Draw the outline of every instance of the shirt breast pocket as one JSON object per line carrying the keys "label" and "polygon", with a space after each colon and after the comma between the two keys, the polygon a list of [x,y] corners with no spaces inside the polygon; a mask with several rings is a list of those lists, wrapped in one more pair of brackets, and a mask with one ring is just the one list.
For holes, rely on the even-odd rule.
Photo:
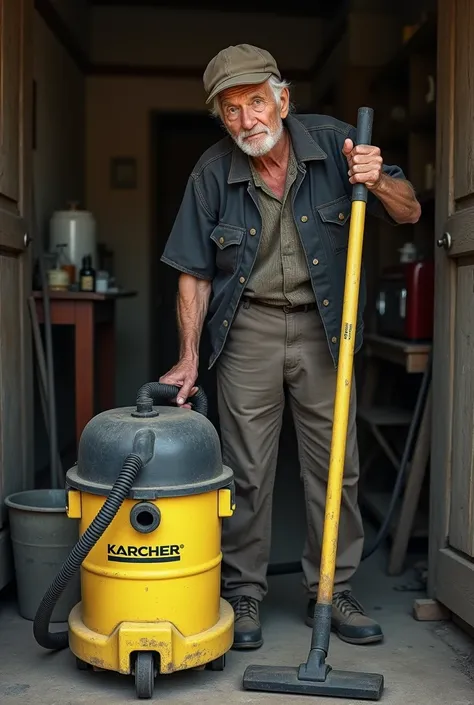
{"label": "shirt breast pocket", "polygon": [[319,217],[323,223],[331,245],[336,254],[347,250],[348,244],[351,209],[351,200],[346,196],[344,196],[328,204],[322,205],[316,209]]}
{"label": "shirt breast pocket", "polygon": [[236,226],[220,223],[214,229],[210,236],[216,245],[216,265],[218,269],[226,273],[230,274],[234,273],[238,265],[242,242],[245,230]]}

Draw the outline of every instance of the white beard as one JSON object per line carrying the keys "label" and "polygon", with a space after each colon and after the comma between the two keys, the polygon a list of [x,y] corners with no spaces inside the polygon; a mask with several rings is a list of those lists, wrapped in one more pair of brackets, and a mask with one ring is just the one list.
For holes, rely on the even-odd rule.
{"label": "white beard", "polygon": [[[242,130],[234,140],[243,152],[252,157],[260,157],[266,154],[277,144],[281,137],[284,129],[282,120],[280,119],[278,128],[272,132],[268,127],[261,125],[257,126],[249,131]],[[257,140],[249,142],[245,140],[245,138],[259,133],[263,133]]]}

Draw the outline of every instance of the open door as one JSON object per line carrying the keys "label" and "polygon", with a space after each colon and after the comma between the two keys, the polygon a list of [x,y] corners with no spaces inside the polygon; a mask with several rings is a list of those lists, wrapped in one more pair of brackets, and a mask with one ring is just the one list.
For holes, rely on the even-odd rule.
{"label": "open door", "polygon": [[33,0],[0,0],[0,288],[0,590],[11,579],[10,545],[7,524],[7,511],[3,501],[8,494],[32,485],[33,457],[31,358],[31,352],[27,299],[31,284],[28,223],[30,202],[31,144],[31,115],[32,73],[31,69],[32,43],[31,29]]}
{"label": "open door", "polygon": [[[204,151],[223,137],[225,133],[219,123],[205,112],[199,113],[163,113],[155,116],[155,151],[152,156],[156,163],[156,196],[153,200],[156,208],[156,232],[153,237],[152,248],[152,272],[153,292],[151,325],[152,337],[152,379],[157,379],[179,361],[179,340],[176,315],[176,301],[179,273],[159,260],[161,256],[181,203],[189,175],[197,161]],[[211,353],[207,329],[205,325],[200,348],[199,383],[207,393],[209,404],[209,418],[219,430],[215,370],[208,371],[208,359]]]}
{"label": "open door", "polygon": [[438,110],[436,212],[436,272],[433,386],[433,422],[431,468],[431,492],[429,594],[444,604],[463,621],[474,627],[474,82],[474,6],[471,0],[439,0],[438,31]]}

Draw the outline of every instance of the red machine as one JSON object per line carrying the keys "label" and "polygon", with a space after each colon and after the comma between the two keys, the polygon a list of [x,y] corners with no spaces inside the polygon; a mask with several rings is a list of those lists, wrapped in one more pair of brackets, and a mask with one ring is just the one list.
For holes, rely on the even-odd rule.
{"label": "red machine", "polygon": [[420,261],[400,264],[396,266],[385,269],[380,280],[379,288],[376,305],[377,309],[377,331],[380,335],[398,338],[415,342],[432,340],[433,330],[434,280],[434,261]]}

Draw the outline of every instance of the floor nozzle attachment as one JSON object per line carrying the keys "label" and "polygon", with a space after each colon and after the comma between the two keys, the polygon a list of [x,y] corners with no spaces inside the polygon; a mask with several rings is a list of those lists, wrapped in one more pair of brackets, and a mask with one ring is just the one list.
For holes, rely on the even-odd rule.
{"label": "floor nozzle attachment", "polygon": [[331,626],[332,608],[332,604],[323,604],[316,602],[314,609],[311,645],[306,663],[300,665],[298,673],[298,678],[303,680],[320,682],[326,680],[328,674],[331,669],[326,663],[326,659],[328,652]]}
{"label": "floor nozzle attachment", "polygon": [[384,680],[383,675],[335,670],[326,662],[329,646],[331,626],[332,604],[315,603],[314,617],[310,649],[307,660],[298,667],[278,667],[254,665],[247,667],[243,677],[243,689],[280,693],[346,698],[357,700],[379,700],[383,691]]}
{"label": "floor nozzle attachment", "polygon": [[[256,665],[248,666],[243,677],[243,686],[245,690],[285,694],[308,695],[323,697],[345,698],[353,700],[379,700],[382,694],[384,686],[384,677],[378,674],[335,670],[328,666],[326,676],[323,680],[313,679],[312,673],[310,679],[300,678],[300,673],[298,669],[293,667]],[[283,697],[282,705],[285,701]]]}
{"label": "floor nozzle attachment", "polygon": [[298,677],[301,680],[320,682],[325,681],[331,668],[325,661],[326,657],[326,653],[318,649],[311,649],[307,661],[299,666]]}

